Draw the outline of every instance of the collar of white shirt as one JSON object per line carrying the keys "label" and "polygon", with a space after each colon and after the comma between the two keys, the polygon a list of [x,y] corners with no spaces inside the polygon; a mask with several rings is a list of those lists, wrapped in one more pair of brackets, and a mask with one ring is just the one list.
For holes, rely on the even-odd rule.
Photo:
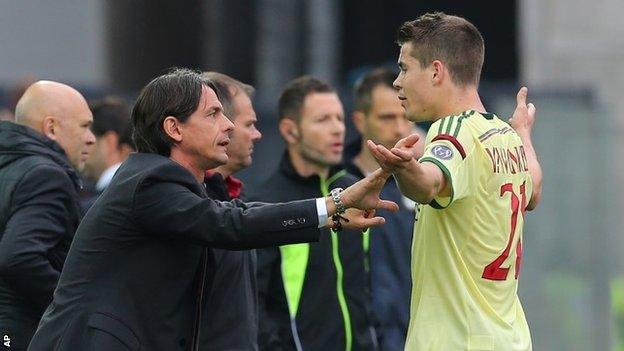
{"label": "collar of white shirt", "polygon": [[120,167],[121,163],[114,164],[116,165],[111,166],[104,171],[101,175],[99,179],[96,184],[96,189],[98,192],[102,192],[109,184],[115,173],[119,167]]}

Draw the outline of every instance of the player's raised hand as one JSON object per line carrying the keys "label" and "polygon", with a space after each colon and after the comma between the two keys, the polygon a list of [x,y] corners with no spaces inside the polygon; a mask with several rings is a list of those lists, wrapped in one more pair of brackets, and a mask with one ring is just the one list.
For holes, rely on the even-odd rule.
{"label": "player's raised hand", "polygon": [[519,91],[517,95],[517,105],[515,110],[512,116],[509,120],[509,123],[516,132],[520,134],[525,134],[530,135],[535,121],[535,116],[536,110],[535,106],[531,103],[526,104],[528,91],[527,87],[522,87]]}

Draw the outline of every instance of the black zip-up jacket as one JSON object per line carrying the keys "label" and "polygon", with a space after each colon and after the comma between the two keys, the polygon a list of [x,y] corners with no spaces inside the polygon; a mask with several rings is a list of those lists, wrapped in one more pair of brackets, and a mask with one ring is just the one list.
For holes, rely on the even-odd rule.
{"label": "black zip-up jacket", "polygon": [[[261,350],[375,350],[376,342],[370,316],[370,297],[367,286],[362,232],[345,230],[337,234],[331,233],[329,229],[323,229],[318,243],[285,246],[258,250],[258,279],[260,319],[259,346]],[[330,190],[337,187],[346,188],[357,180],[339,168],[332,168],[327,181],[316,175],[305,178],[298,175],[286,152],[278,168],[258,189],[252,196],[254,200],[282,202],[306,198],[323,196]]]}
{"label": "black zip-up jacket", "polygon": [[[200,336],[199,350],[230,351],[250,351],[257,350],[258,319],[256,269],[256,255],[255,250],[244,250],[236,251],[211,248],[205,248],[206,254],[208,283],[204,298],[202,330]],[[231,200],[225,181],[219,172],[205,178],[206,190],[209,197],[217,200],[226,201]]]}
{"label": "black zip-up jacket", "polygon": [[25,350],[45,309],[50,302],[81,215],[77,191],[80,185],[76,172],[70,165],[61,147],[54,141],[27,127],[8,122],[0,122],[0,334],[4,346],[8,340],[12,350]]}

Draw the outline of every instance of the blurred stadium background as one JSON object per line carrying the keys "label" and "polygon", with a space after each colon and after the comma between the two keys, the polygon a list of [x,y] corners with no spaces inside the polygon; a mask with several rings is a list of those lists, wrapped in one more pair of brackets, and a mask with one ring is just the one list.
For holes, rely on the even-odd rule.
{"label": "blurred stadium background", "polygon": [[53,79],[76,86],[89,98],[114,93],[133,98],[140,87],[172,65],[207,70],[217,70],[254,85],[258,89],[255,103],[264,137],[256,148],[254,165],[242,174],[250,187],[262,180],[276,164],[282,145],[276,129],[276,101],[281,88],[289,80],[302,74],[314,74],[333,83],[340,90],[348,116],[351,110],[351,85],[366,70],[382,64],[395,65],[398,49],[394,42],[398,24],[434,9],[466,17],[480,28],[486,43],[486,59],[481,88],[487,107],[501,116],[509,116],[515,105],[515,93],[521,84],[529,85],[529,98],[539,107],[535,141],[545,173],[544,201],[536,213],[530,213],[525,231],[525,253],[520,292],[532,332],[535,350],[624,350],[624,241],[622,215],[624,100],[620,97],[624,88],[624,1],[613,0],[520,0],[469,2],[463,1],[337,0],[54,0],[0,0],[0,107],[10,111],[19,95],[19,87],[35,79]]}

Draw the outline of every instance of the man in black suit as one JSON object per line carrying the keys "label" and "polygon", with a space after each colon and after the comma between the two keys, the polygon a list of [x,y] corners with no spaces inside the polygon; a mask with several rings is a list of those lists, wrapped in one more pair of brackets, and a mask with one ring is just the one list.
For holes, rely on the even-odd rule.
{"label": "man in black suit", "polygon": [[[379,199],[379,192],[388,176],[382,169],[341,192],[337,189],[328,197],[272,205],[239,201],[219,202],[208,198],[203,184],[204,172],[228,161],[227,150],[232,123],[225,116],[212,84],[203,81],[198,73],[187,70],[175,70],[153,80],[140,93],[132,113],[133,136],[137,150],[120,168],[107,188],[79,226],[52,302],[42,319],[28,350],[193,350],[197,350],[199,324],[202,320],[201,304],[206,284],[206,267],[202,246],[230,249],[246,249],[319,240],[319,228],[328,224],[327,216],[333,216],[333,226],[361,228],[383,224],[383,218],[370,216],[370,209],[396,209],[397,204]],[[348,222],[332,215],[343,212],[346,208],[362,209],[345,213]]]}

